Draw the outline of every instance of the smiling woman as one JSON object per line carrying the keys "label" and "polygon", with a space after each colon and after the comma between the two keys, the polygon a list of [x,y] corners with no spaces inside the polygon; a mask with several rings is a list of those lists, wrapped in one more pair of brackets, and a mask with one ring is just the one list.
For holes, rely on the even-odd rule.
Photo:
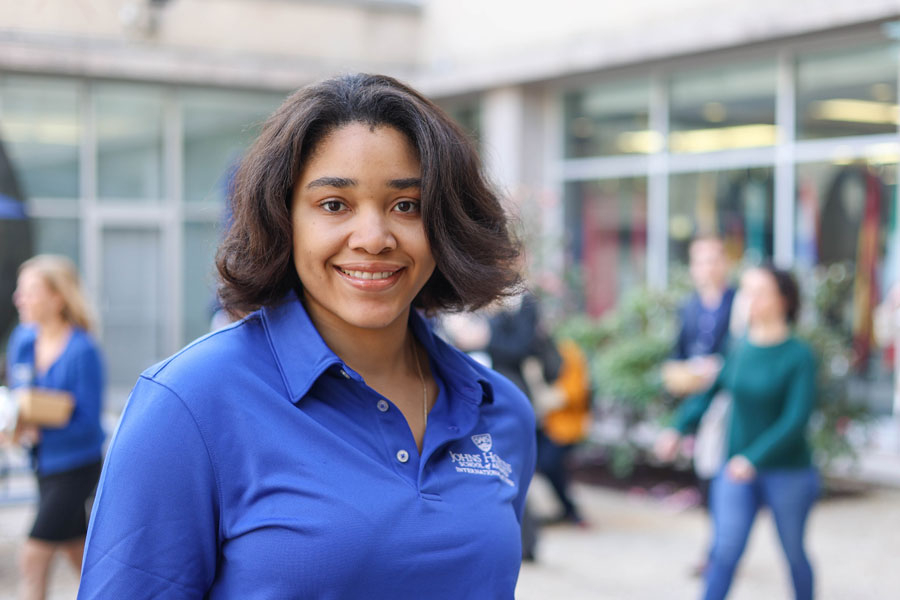
{"label": "smiling woman", "polygon": [[[352,123],[374,129],[389,128],[402,135],[419,166],[417,171],[422,225],[436,263],[436,270],[416,299],[415,306],[427,309],[474,309],[515,288],[519,280],[513,266],[518,253],[507,227],[507,219],[497,196],[484,179],[477,154],[467,135],[431,101],[389,77],[373,75],[360,75],[330,80],[302,89],[289,98],[271,117],[237,173],[234,206],[235,223],[219,250],[217,262],[223,282],[220,294],[227,308],[239,316],[281,299],[287,291],[301,284],[291,262],[293,227],[290,211],[297,182],[312,155],[321,150],[320,142],[336,130]],[[320,183],[346,189],[353,178],[341,173],[322,173]]]}
{"label": "smiling woman", "polygon": [[351,75],[308,86],[289,98],[269,121],[239,170],[233,200],[234,222],[218,253],[222,302],[241,321],[202,339],[144,373],[133,391],[108,456],[95,505],[79,598],[512,598],[521,559],[520,526],[525,494],[534,469],[534,415],[525,397],[508,381],[436,338],[420,311],[477,308],[516,290],[519,278],[513,266],[518,253],[499,200],[484,180],[477,155],[466,137],[439,108],[413,90],[386,76]]}

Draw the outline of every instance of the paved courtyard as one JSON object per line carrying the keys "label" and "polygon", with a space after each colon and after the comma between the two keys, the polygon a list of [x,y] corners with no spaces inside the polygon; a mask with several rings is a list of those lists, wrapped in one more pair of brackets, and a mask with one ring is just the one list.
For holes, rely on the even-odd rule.
{"label": "paved courtyard", "polygon": [[[569,527],[545,528],[537,564],[523,566],[517,593],[517,600],[565,599],[570,600],[602,599],[607,600],[692,600],[700,597],[700,581],[690,576],[691,567],[697,562],[708,537],[704,513],[696,509],[681,511],[668,502],[604,488],[576,485],[575,493],[593,527],[587,531]],[[859,496],[829,499],[818,504],[811,517],[807,546],[816,571],[818,600],[879,600],[900,597],[900,490],[882,489]],[[756,524],[730,598],[734,600],[775,600],[792,598],[787,571],[769,514],[763,513]],[[532,490],[537,508],[549,509],[549,490],[539,479]]]}
{"label": "paved courtyard", "polygon": [[[699,582],[688,573],[699,557],[706,540],[705,516],[697,509],[680,510],[675,503],[642,495],[577,483],[574,493],[593,526],[588,529],[561,526],[544,528],[537,563],[523,565],[517,592],[517,600],[682,600],[693,600],[699,596]],[[812,515],[808,546],[817,569],[818,600],[877,600],[900,597],[900,490],[880,489],[862,495],[830,499],[819,504]],[[732,595],[732,600],[774,600],[790,598],[787,575],[777,544],[771,520],[766,513],[757,522]],[[19,542],[29,528],[33,509],[26,503],[0,504],[0,600],[14,600],[16,583],[15,558]],[[60,559],[55,566],[55,575],[50,600],[70,600],[75,597],[77,578]],[[536,511],[549,515],[553,510],[548,486],[537,478],[531,495]]]}

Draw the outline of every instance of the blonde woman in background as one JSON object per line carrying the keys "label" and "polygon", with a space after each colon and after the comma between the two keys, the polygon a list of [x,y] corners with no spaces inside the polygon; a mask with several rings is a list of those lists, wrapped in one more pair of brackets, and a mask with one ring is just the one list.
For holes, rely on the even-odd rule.
{"label": "blonde woman in background", "polygon": [[92,319],[79,282],[77,271],[70,260],[62,256],[40,255],[27,260],[20,268],[13,299],[22,323],[11,336],[7,352],[9,387],[66,391],[75,402],[69,421],[60,427],[32,426],[30,435],[24,436],[31,444],[32,463],[37,476],[39,499],[35,521],[21,553],[20,568],[22,578],[21,597],[28,600],[45,599],[50,565],[56,552],[60,549],[75,569],[80,571],[87,528],[86,502],[93,492],[100,474],[104,435],[100,422],[104,375],[100,350],[91,333]]}

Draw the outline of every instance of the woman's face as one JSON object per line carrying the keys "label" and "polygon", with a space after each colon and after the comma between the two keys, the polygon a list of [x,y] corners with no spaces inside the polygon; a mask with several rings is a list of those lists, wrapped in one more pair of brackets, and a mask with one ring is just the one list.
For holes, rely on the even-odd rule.
{"label": "woman's face", "polygon": [[749,324],[768,323],[786,320],[785,302],[771,273],[763,269],[751,269],[744,274],[741,280],[740,291],[746,302]]}
{"label": "woman's face", "polygon": [[421,170],[416,153],[405,135],[390,127],[351,123],[333,131],[321,141],[307,161],[294,188],[292,210],[294,264],[303,286],[306,305],[314,322],[333,326],[369,329],[383,328],[407,317],[410,304],[436,268],[420,214]]}
{"label": "woman's face", "polygon": [[62,301],[59,295],[52,290],[41,275],[32,269],[26,268],[18,276],[16,288],[13,295],[13,301],[19,314],[20,321],[24,323],[42,323],[62,315]]}

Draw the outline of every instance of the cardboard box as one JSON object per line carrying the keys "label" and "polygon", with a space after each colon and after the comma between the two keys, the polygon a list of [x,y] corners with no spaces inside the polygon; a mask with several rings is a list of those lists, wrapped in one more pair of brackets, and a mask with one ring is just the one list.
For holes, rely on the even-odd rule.
{"label": "cardboard box", "polygon": [[19,408],[19,422],[23,424],[38,425],[44,427],[62,427],[69,422],[74,406],[74,399],[69,392],[39,388],[15,389],[15,393]]}

